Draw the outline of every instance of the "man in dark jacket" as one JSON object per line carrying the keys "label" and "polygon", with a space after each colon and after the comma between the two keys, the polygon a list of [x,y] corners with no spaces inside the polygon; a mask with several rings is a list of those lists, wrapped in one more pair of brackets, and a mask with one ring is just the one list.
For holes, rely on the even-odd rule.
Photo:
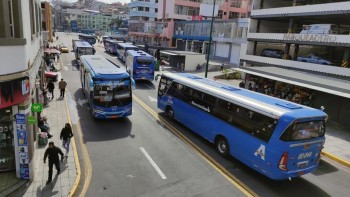
{"label": "man in dark jacket", "polygon": [[48,181],[45,183],[48,184],[52,181],[53,166],[55,163],[56,171],[57,169],[57,174],[60,174],[60,170],[59,155],[61,155],[61,161],[63,161],[64,155],[60,148],[56,147],[55,148],[54,142],[49,142],[49,146],[46,150],[44,156],[44,163],[46,163],[46,159],[48,156],[49,160],[49,170]]}
{"label": "man in dark jacket", "polygon": [[73,134],[71,126],[69,123],[66,123],[64,128],[62,130],[60,134],[60,139],[64,141],[62,141],[62,145],[66,150],[66,157],[68,157],[69,148],[70,142],[71,137],[73,137]]}
{"label": "man in dark jacket", "polygon": [[49,92],[50,92],[52,96],[51,98],[53,101],[54,95],[54,90],[55,86],[53,82],[51,81],[53,80],[50,80],[47,85],[47,88]]}

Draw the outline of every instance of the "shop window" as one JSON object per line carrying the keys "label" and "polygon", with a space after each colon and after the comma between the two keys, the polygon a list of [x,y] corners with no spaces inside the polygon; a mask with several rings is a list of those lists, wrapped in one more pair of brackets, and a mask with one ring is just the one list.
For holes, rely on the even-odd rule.
{"label": "shop window", "polygon": [[6,171],[15,169],[15,165],[14,134],[13,122],[12,120],[13,114],[11,108],[12,107],[10,107],[6,108],[0,109],[0,171]]}

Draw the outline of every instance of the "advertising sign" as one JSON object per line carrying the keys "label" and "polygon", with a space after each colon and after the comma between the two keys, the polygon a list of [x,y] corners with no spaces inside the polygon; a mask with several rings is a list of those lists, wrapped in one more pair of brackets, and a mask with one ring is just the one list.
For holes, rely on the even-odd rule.
{"label": "advertising sign", "polygon": [[26,118],[25,114],[16,114],[16,127],[18,143],[18,151],[20,167],[20,178],[23,179],[29,179],[29,164],[28,145],[27,139],[26,124]]}

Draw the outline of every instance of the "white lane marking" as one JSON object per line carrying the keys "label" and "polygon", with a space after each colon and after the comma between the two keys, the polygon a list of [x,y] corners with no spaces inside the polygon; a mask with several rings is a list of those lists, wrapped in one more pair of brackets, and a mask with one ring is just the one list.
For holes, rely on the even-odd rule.
{"label": "white lane marking", "polygon": [[157,99],[150,96],[148,96],[151,102],[157,102]]}
{"label": "white lane marking", "polygon": [[166,179],[166,176],[164,174],[153,160],[147,152],[143,147],[140,147],[140,149],[146,157],[151,164],[161,177],[162,179]]}
{"label": "white lane marking", "polygon": [[67,71],[69,70],[67,66],[64,66],[64,70]]}
{"label": "white lane marking", "polygon": [[154,89],[152,87],[146,84],[143,84],[146,86],[151,89]]}

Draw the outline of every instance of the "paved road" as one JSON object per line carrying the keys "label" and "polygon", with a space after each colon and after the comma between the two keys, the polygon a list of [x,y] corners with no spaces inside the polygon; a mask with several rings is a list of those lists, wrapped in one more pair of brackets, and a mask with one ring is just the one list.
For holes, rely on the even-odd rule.
{"label": "paved road", "polygon": [[[79,116],[83,131],[83,138],[87,146],[92,163],[93,169],[92,181],[87,196],[159,196],[163,195],[170,196],[192,196],[196,195],[205,196],[239,196],[243,194],[238,190],[213,168],[186,145],[168,131],[156,123],[154,119],[140,106],[134,101],[133,114],[129,119],[114,121],[93,121],[85,106],[76,106]],[[224,159],[217,154],[212,145],[177,123],[172,123],[177,129],[185,135],[249,187],[261,196],[348,196],[350,189],[349,185],[350,175],[349,169],[325,158],[321,162],[320,168],[313,173],[290,181],[272,181],[250,169],[233,159]],[[156,96],[157,82],[138,82],[134,94],[153,110],[159,113],[155,100]],[[84,99],[81,92],[77,73],[70,63],[73,56],[69,54],[63,54],[63,61],[67,71],[62,73],[69,83],[69,90],[75,100]],[[122,65],[120,61],[115,57],[105,53],[103,48],[96,46],[97,53],[105,56],[118,64]],[[163,172],[166,179],[156,171],[147,158],[145,150]],[[66,42],[71,43],[68,36]]]}

